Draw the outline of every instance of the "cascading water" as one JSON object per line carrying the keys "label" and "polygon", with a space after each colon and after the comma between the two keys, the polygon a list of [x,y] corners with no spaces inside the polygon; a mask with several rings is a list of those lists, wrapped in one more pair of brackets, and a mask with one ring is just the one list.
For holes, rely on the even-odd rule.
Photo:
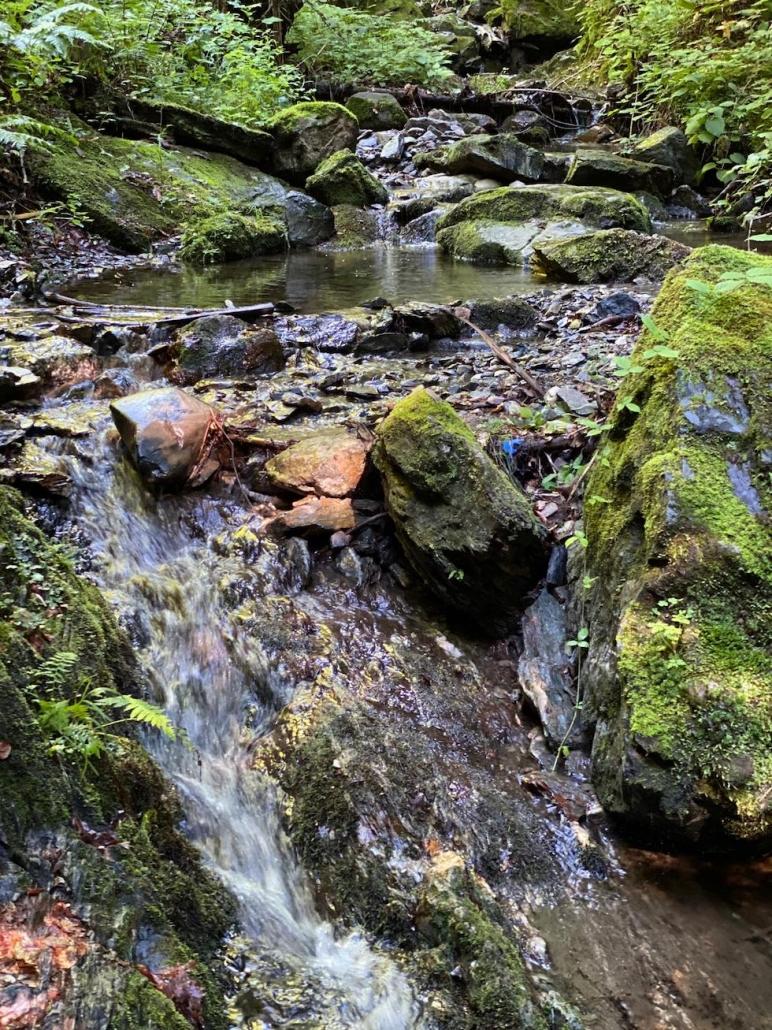
{"label": "cascading water", "polygon": [[[174,723],[184,732],[178,742],[148,740],[148,748],[181,793],[189,835],[238,900],[242,927],[258,948],[294,968],[328,999],[324,1026],[400,1030],[417,1026],[417,1006],[405,979],[388,960],[373,953],[363,939],[354,935],[339,938],[316,912],[308,886],[282,834],[275,797],[269,786],[249,768],[244,730],[245,713],[249,708],[251,739],[267,731],[293,687],[271,669],[259,643],[239,629],[223,601],[220,586],[225,562],[212,551],[210,539],[224,528],[228,502],[215,508],[210,499],[149,498],[126,464],[103,437],[98,453],[69,461],[79,529],[94,555],[98,582],[113,603],[140,623],[138,657]],[[196,534],[186,520],[186,503],[197,505],[198,524],[206,523],[207,532]]]}

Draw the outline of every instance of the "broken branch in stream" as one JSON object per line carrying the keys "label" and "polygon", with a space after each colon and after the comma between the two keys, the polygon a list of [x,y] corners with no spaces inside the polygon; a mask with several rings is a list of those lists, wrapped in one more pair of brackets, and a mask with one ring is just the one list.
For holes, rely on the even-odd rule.
{"label": "broken branch in stream", "polygon": [[524,368],[511,357],[489,334],[464,317],[458,316],[460,321],[476,332],[499,360],[518,375],[536,397],[543,399],[545,395],[545,390],[537,380]]}

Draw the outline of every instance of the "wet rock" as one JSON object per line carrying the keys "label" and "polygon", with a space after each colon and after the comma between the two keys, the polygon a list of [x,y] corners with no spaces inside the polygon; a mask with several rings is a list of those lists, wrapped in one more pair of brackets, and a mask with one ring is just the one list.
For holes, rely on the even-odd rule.
{"label": "wet rock", "polygon": [[287,193],[286,198],[285,216],[288,242],[293,247],[313,247],[331,238],[335,230],[333,213],[327,206],[300,191],[292,190]]}
{"label": "wet rock", "polygon": [[307,179],[326,158],[339,151],[354,148],[359,130],[356,118],[341,105],[325,102],[302,102],[281,111],[268,126],[277,144],[274,165],[276,173],[297,185],[303,185]]}
{"label": "wet rock", "polygon": [[393,95],[386,92],[366,91],[353,94],[346,102],[346,106],[357,119],[360,129],[367,130],[385,130],[402,128],[407,120],[407,116],[399,103]]}
{"label": "wet rock", "polygon": [[274,330],[283,348],[302,348],[309,347],[324,351],[345,353],[354,350],[358,336],[358,327],[356,322],[336,314],[324,314],[320,315],[297,315],[283,316],[274,320]]}
{"label": "wet rock", "polygon": [[536,324],[538,313],[532,305],[517,296],[469,302],[469,319],[475,325],[488,330],[496,330],[500,326],[504,326],[508,329],[517,330],[528,328]]}
{"label": "wet rock", "polygon": [[316,199],[330,206],[345,204],[357,207],[366,207],[373,204],[385,204],[388,198],[387,192],[383,186],[350,151],[340,150],[324,160],[306,182],[306,188]]}
{"label": "wet rock", "polygon": [[0,360],[12,367],[26,370],[39,378],[46,386],[59,386],[94,377],[98,363],[93,349],[69,337],[57,335],[49,335],[25,340],[14,340],[8,336],[0,346]]}
{"label": "wet rock", "polygon": [[296,502],[289,511],[282,512],[265,527],[287,533],[302,531],[330,533],[354,528],[356,521],[355,513],[349,498],[324,497],[309,497]]}
{"label": "wet rock", "polygon": [[404,245],[416,245],[434,242],[439,221],[444,212],[445,208],[436,208],[408,222],[400,231],[400,242]]}
{"label": "wet rock", "polygon": [[[768,518],[770,498],[763,471],[762,447],[753,427],[768,420],[771,305],[765,290],[748,288],[713,296],[710,304],[699,304],[686,284],[695,279],[712,285],[725,273],[769,272],[772,260],[716,245],[694,251],[682,269],[668,277],[651,314],[679,358],[644,359],[643,353],[655,342],[646,330],[632,356],[643,370],[625,378],[624,390],[640,411],[616,407],[610,430],[585,490],[605,502],[585,507],[588,572],[595,580],[587,601],[589,644],[582,676],[595,726],[592,778],[602,804],[637,838],[658,847],[694,846],[735,850],[769,847],[772,834],[768,776],[760,771],[772,744],[766,715],[772,691],[763,626],[772,597]],[[745,767],[748,756],[754,769],[742,784],[734,779],[735,759]]]}
{"label": "wet rock", "polygon": [[516,179],[529,183],[535,183],[543,180],[545,165],[543,153],[523,143],[514,134],[499,134],[494,136],[479,135],[466,138],[446,148],[415,157],[416,167],[429,167],[455,175],[469,173],[487,176],[508,184]]}
{"label": "wet rock", "polygon": [[599,300],[594,309],[592,317],[596,320],[611,317],[615,317],[627,319],[637,316],[640,312],[640,304],[632,295],[618,290]]}
{"label": "wet rock", "polygon": [[635,160],[668,167],[673,170],[675,183],[684,183],[689,184],[693,182],[699,170],[699,161],[695,149],[690,146],[686,136],[682,130],[673,126],[665,126],[636,143],[627,153]]}
{"label": "wet rock", "polygon": [[200,458],[214,415],[211,407],[179,389],[169,387],[136,393],[112,402],[110,410],[117,429],[133,463],[146,483],[155,487],[180,487],[190,476]]}
{"label": "wet rock", "polygon": [[566,184],[578,186],[602,186],[629,192],[644,191],[662,197],[668,196],[674,186],[674,174],[671,167],[642,161],[637,161],[605,151],[578,151],[570,164],[566,178]]}
{"label": "wet rock", "polygon": [[597,411],[597,404],[578,389],[568,384],[550,388],[545,395],[545,401],[549,404],[557,404],[572,413],[580,416],[589,417]]}
{"label": "wet rock", "polygon": [[369,444],[345,429],[329,429],[306,437],[278,454],[267,462],[265,469],[271,484],[275,489],[297,494],[314,494],[340,498],[352,495],[356,490],[364,473]]}
{"label": "wet rock", "polygon": [[382,234],[382,226],[377,212],[373,210],[368,210],[348,204],[340,204],[333,208],[335,231],[334,245],[339,248],[352,249],[369,246],[381,238]]}
{"label": "wet rock", "polygon": [[682,184],[674,190],[668,201],[666,213],[672,218],[692,219],[709,217],[713,211],[712,207],[704,197],[688,185]]}
{"label": "wet rock", "polygon": [[403,137],[400,133],[396,133],[388,140],[383,145],[380,155],[381,159],[386,162],[395,162],[400,160],[404,154],[405,144]]}
{"label": "wet rock", "polygon": [[33,373],[30,369],[6,365],[0,365],[0,401],[5,401],[21,399],[25,399],[35,394],[42,385],[42,379]]}
{"label": "wet rock", "polygon": [[393,309],[395,324],[399,330],[409,334],[424,334],[428,339],[457,338],[460,334],[462,326],[452,309],[444,305],[434,304],[418,301],[411,301]]}
{"label": "wet rock", "polygon": [[179,345],[178,366],[186,382],[193,383],[202,378],[210,378],[218,376],[231,377],[259,375],[277,371],[285,366],[282,347],[276,334],[271,329],[250,327],[242,320],[230,315],[214,315],[198,319],[180,332],[178,337]]}
{"label": "wet rock", "polygon": [[94,396],[98,399],[111,399],[124,396],[139,390],[139,383],[137,378],[131,370],[126,368],[111,368],[101,373],[94,383]]}
{"label": "wet rock", "polygon": [[566,652],[567,630],[566,612],[562,604],[545,588],[524,614],[522,622],[523,649],[518,666],[518,677],[522,689],[536,709],[547,740],[554,749],[563,744],[574,746],[580,742],[583,736],[581,722],[575,715],[575,693],[572,664]]}
{"label": "wet rock", "polygon": [[532,245],[539,267],[551,278],[566,282],[584,283],[603,282],[615,280],[629,281],[639,276],[661,280],[669,269],[685,259],[691,248],[662,236],[649,236],[623,229],[609,229],[577,236],[570,239],[549,241]]}
{"label": "wet rock", "polygon": [[528,500],[478,445],[473,435],[449,406],[421,387],[399,402],[378,429],[374,460],[383,477],[388,510],[409,561],[433,593],[452,609],[461,612],[486,633],[501,634],[510,630],[525,593],[532,588],[546,567],[545,532],[532,514]]}

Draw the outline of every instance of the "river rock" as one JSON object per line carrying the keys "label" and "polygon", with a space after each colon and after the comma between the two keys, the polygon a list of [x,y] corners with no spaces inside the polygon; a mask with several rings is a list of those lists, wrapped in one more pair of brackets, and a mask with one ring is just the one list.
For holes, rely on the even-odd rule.
{"label": "river rock", "polygon": [[415,159],[416,167],[429,167],[454,175],[469,173],[490,177],[505,183],[510,183],[516,179],[529,183],[541,182],[545,175],[545,158],[543,152],[527,145],[519,140],[516,135],[507,133],[493,136],[477,135],[468,137],[448,147],[425,154],[417,155]]}
{"label": "river rock", "polygon": [[356,118],[361,129],[378,131],[402,128],[407,120],[407,115],[393,95],[387,92],[371,91],[366,91],[353,94],[346,102],[346,106]]}
{"label": "river rock", "polygon": [[220,211],[200,220],[190,222],[185,228],[181,236],[180,256],[184,262],[200,265],[224,263],[262,255],[281,252],[287,248],[287,237],[285,227],[278,219],[262,213],[247,215],[232,211]]}
{"label": "river rock", "polygon": [[281,344],[273,329],[248,326],[243,320],[229,315],[213,315],[196,320],[178,334],[179,345],[178,366],[186,382],[192,383],[199,379],[220,376],[228,377],[253,376],[277,371],[284,367],[284,357]]}
{"label": "river rock", "polygon": [[42,384],[42,380],[29,369],[10,365],[0,365],[0,401],[7,401],[27,398],[35,394]]}
{"label": "river rock", "polygon": [[388,198],[388,194],[385,188],[350,151],[342,150],[333,154],[322,162],[306,183],[307,190],[318,200],[330,206],[346,204],[358,207],[366,207],[372,204],[385,204]]}
{"label": "river rock", "polygon": [[286,225],[288,242],[293,247],[315,247],[334,236],[335,227],[333,214],[330,208],[302,191],[292,190],[286,194],[284,217]]}
{"label": "river rock", "polygon": [[518,0],[502,0],[500,6],[503,20],[512,40],[520,42],[527,40],[537,45],[548,45],[550,53],[554,52],[556,44],[570,45],[580,33],[580,27],[576,12],[571,6],[556,0],[531,0],[526,6]]}
{"label": "river rock", "polygon": [[96,375],[98,364],[95,352],[92,348],[70,337],[56,334],[28,339],[15,339],[8,337],[0,345],[0,359],[15,367],[25,369],[38,377],[46,386],[60,386],[92,378]]}
{"label": "river rock", "polygon": [[337,428],[323,431],[304,438],[278,454],[267,462],[265,469],[271,484],[275,489],[297,494],[314,494],[339,498],[349,496],[355,492],[364,474],[369,445],[352,432]]}
{"label": "river rock", "polygon": [[343,105],[327,102],[301,102],[282,111],[270,122],[269,128],[276,141],[277,149],[274,159],[274,168],[277,174],[297,185],[303,185],[307,179],[326,158],[339,151],[355,148],[358,132],[357,119]]}
{"label": "river rock", "polygon": [[353,529],[356,523],[356,517],[350,498],[317,497],[313,496],[297,501],[290,510],[282,512],[264,527],[286,533],[305,531],[312,533],[332,533],[338,531]]}
{"label": "river rock", "polygon": [[421,387],[399,402],[378,429],[374,460],[383,477],[387,507],[408,560],[429,588],[442,602],[471,620],[485,633],[504,634],[511,631],[525,594],[534,586],[546,567],[545,531],[535,518],[527,498],[479,446],[470,431],[449,405]]}
{"label": "river rock", "polygon": [[666,197],[672,190],[674,183],[674,172],[670,166],[635,160],[606,151],[596,150],[580,150],[574,155],[565,180],[567,184],[579,186],[601,186],[631,192],[646,192],[662,198]]}
{"label": "river rock", "polygon": [[339,204],[333,208],[333,212],[335,228],[335,236],[330,245],[341,249],[357,249],[370,246],[382,237],[382,224],[378,211],[355,206],[350,204]]}
{"label": "river rock", "polygon": [[324,351],[347,353],[354,350],[358,336],[358,327],[357,323],[338,314],[324,314],[320,315],[290,315],[274,319],[274,329],[283,347],[289,349],[309,347]]}
{"label": "river rock", "polygon": [[180,389],[167,387],[142,391],[114,401],[110,405],[111,414],[132,462],[146,483],[155,487],[180,487],[189,477],[201,455],[204,443],[214,417],[213,408]]}
{"label": "river rock", "polygon": [[519,330],[531,327],[536,323],[539,314],[533,306],[521,298],[516,296],[472,301],[468,302],[469,318],[474,325],[487,330],[497,330],[500,326],[504,326],[508,329]]}
{"label": "river rock", "polygon": [[557,184],[497,188],[465,199],[440,218],[436,238],[443,249],[461,259],[484,263],[519,264],[528,259],[535,245],[541,242],[585,234],[589,226],[601,228],[616,226],[647,232],[652,228],[649,216],[642,204],[632,195],[609,189],[580,187]]}
{"label": "river rock", "polygon": [[628,156],[638,161],[646,162],[668,167],[673,170],[676,183],[688,184],[693,183],[699,169],[699,162],[696,152],[690,145],[685,134],[680,128],[673,126],[666,126],[640,140],[627,152]]}
{"label": "river rock", "polygon": [[[748,283],[728,293],[710,292],[722,275],[772,279],[772,259],[713,245],[698,249],[667,279],[652,311],[658,338],[645,331],[632,357],[643,369],[625,378],[622,392],[639,410],[618,404],[611,416],[610,430],[588,481],[586,494],[603,500],[585,507],[587,573],[595,578],[586,602],[589,647],[583,667],[584,690],[595,728],[592,754],[593,780],[602,804],[633,836],[657,847],[768,848],[772,843],[769,762],[772,746],[769,717],[772,687],[766,629],[772,596],[769,523],[770,489],[765,467],[765,430],[770,424],[772,295],[767,287]],[[663,334],[678,358],[644,356]],[[689,286],[702,281],[704,294]]]}
{"label": "river rock", "polygon": [[651,236],[624,229],[609,229],[572,237],[567,239],[533,243],[533,252],[538,265],[550,278],[565,282],[587,284],[597,282],[630,281],[639,276],[660,280],[670,268],[684,260],[690,251],[689,247],[662,236]]}

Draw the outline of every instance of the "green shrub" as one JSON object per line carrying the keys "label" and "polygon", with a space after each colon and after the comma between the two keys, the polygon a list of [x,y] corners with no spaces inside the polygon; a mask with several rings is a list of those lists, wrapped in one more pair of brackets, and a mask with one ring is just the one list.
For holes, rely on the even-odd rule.
{"label": "green shrub", "polygon": [[340,84],[369,83],[403,85],[407,83],[426,86],[437,86],[452,74],[448,68],[448,51],[435,35],[416,21],[402,20],[314,2],[301,7],[288,36],[288,42],[297,45],[300,63],[315,77],[327,76]]}
{"label": "green shrub", "polygon": [[632,132],[644,131],[671,120],[681,123],[693,143],[704,144],[709,159],[705,171],[715,170],[720,180],[729,187],[728,194],[749,193],[755,198],[757,210],[772,203],[772,11],[769,0],[631,0],[623,5],[610,0],[589,0],[578,9],[584,32],[580,49],[586,61],[609,82],[621,85],[625,91],[620,113],[627,115]]}

